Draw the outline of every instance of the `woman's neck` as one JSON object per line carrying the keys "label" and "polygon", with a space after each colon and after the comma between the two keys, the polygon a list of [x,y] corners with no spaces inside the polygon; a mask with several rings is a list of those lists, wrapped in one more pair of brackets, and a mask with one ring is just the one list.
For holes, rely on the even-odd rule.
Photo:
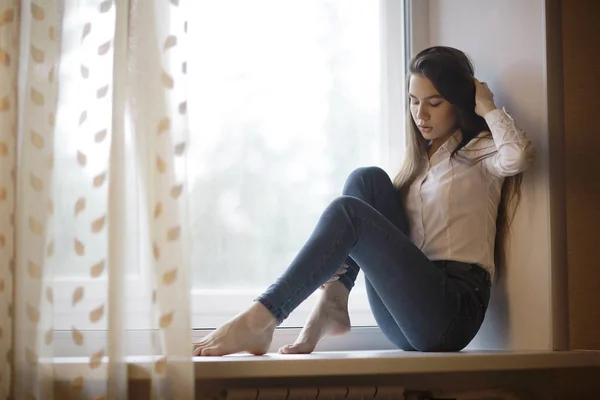
{"label": "woman's neck", "polygon": [[436,153],[438,149],[444,145],[451,137],[455,135],[458,130],[455,130],[450,133],[444,136],[430,141],[429,144],[427,151],[428,151],[428,157],[430,158]]}
{"label": "woman's neck", "polygon": [[449,136],[445,138],[435,139],[430,141],[428,149],[428,158],[431,158],[443,144],[447,141],[450,136]]}

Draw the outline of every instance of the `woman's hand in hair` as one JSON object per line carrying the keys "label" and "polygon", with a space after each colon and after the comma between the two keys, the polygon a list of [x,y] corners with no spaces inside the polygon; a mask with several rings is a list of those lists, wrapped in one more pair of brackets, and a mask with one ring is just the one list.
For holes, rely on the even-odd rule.
{"label": "woman's hand in hair", "polygon": [[475,85],[475,111],[479,116],[484,117],[488,113],[493,110],[497,108],[494,102],[494,96],[488,86],[485,82],[481,82],[473,77]]}

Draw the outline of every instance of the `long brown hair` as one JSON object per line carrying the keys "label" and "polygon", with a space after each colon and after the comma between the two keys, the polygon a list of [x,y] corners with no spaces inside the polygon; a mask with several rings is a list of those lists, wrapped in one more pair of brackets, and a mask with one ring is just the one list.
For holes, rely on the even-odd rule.
{"label": "long brown hair", "polygon": [[[407,81],[408,88],[410,76],[414,74],[420,74],[429,79],[442,97],[452,104],[457,118],[457,127],[462,133],[462,141],[453,152],[451,158],[457,156],[457,152],[464,148],[470,141],[481,133],[490,131],[485,119],[475,113],[475,97],[474,70],[472,62],[462,51],[454,48],[442,46],[436,46],[424,50],[417,54],[409,63]],[[522,173],[505,179],[502,188],[496,223],[495,266],[504,266],[506,245],[510,225],[521,197],[521,191]],[[405,196],[411,184],[425,165],[424,164],[428,141],[422,136],[407,106],[407,147],[402,166],[394,179],[394,186]],[[488,156],[494,153],[496,147],[492,147]]]}

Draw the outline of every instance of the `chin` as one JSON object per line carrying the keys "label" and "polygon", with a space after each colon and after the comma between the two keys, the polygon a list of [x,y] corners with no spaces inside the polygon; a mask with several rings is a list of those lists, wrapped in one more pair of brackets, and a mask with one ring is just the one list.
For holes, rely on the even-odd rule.
{"label": "chin", "polygon": [[434,140],[439,138],[439,135],[435,135],[437,134],[431,132],[427,133],[421,132],[422,137],[426,140]]}

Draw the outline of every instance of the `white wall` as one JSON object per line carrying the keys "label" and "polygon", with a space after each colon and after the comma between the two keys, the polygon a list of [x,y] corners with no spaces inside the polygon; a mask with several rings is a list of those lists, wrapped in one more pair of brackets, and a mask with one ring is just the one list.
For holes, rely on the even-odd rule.
{"label": "white wall", "polygon": [[[428,29],[414,43],[413,54],[428,45],[449,45],[465,51],[473,60],[478,78],[488,83],[494,94],[498,107],[504,106],[534,142],[537,150],[536,166],[526,174],[523,189],[523,199],[517,214],[510,245],[508,267],[500,271],[487,319],[480,333],[469,347],[500,349],[553,349],[565,347],[566,324],[556,324],[557,319],[563,321],[567,300],[553,301],[563,293],[561,287],[567,283],[554,282],[566,268],[563,251],[550,252],[554,246],[564,246],[561,232],[551,235],[551,226],[561,230],[564,210],[554,204],[561,199],[550,195],[557,189],[550,179],[551,135],[556,134],[549,118],[548,92],[552,91],[553,81],[548,82],[548,75],[554,79],[555,74],[547,70],[546,5],[545,0],[431,0],[427,1],[417,0],[415,5],[428,20]],[[419,24],[419,17],[413,23]]]}

